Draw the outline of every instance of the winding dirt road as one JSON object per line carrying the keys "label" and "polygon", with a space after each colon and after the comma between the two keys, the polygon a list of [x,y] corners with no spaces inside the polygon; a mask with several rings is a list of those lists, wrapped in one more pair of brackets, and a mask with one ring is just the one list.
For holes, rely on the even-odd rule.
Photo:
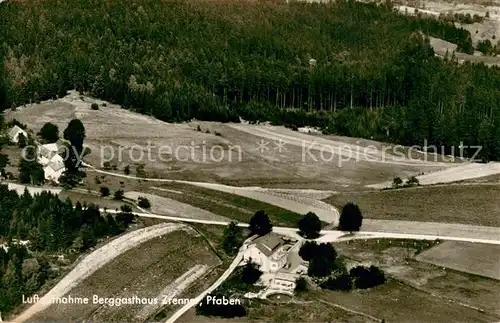
{"label": "winding dirt road", "polygon": [[86,278],[118,256],[142,243],[159,236],[164,235],[177,230],[186,230],[191,227],[178,223],[162,223],[157,225],[136,230],[122,235],[106,244],[88,255],[76,265],[74,269],[69,273],[54,287],[37,302],[30,307],[13,320],[13,322],[24,322],[28,320],[36,314],[44,310],[50,306],[53,300],[62,297]]}
{"label": "winding dirt road", "polygon": [[181,183],[219,191],[257,200],[266,203],[280,207],[287,210],[302,214],[313,212],[324,222],[338,224],[339,213],[336,208],[329,204],[304,195],[303,190],[299,190],[299,195],[290,194],[291,190],[284,192],[281,190],[274,190],[266,188],[256,187],[237,187],[214,183],[165,179],[151,178],[140,178],[135,176],[115,173],[98,169],[91,165],[84,163],[81,163],[92,171],[103,174],[124,178],[147,181],[172,183],[173,182]]}

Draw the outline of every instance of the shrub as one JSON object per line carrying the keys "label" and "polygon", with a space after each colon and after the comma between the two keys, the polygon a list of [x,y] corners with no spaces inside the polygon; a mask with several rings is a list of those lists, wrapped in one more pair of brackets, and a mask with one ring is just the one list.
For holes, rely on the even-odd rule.
{"label": "shrub", "polygon": [[110,170],[111,169],[111,165],[110,162],[104,162],[103,164],[103,168],[106,170]]}
{"label": "shrub", "polygon": [[399,177],[395,177],[393,180],[393,187],[397,187],[396,188],[401,186],[403,183],[402,179]]}
{"label": "shrub", "polygon": [[337,277],[331,277],[327,280],[321,284],[321,287],[327,289],[337,291],[350,291],[352,288],[352,280],[350,276],[346,273],[343,274]]}
{"label": "shrub", "polygon": [[300,292],[307,291],[308,287],[308,285],[306,280],[304,277],[300,277],[296,279],[296,283],[295,290],[296,292]]}
{"label": "shrub", "polygon": [[224,231],[224,238],[222,243],[222,247],[225,252],[229,255],[236,255],[243,242],[242,231],[240,227],[238,227],[236,222],[232,221],[227,226]]}
{"label": "shrub", "polygon": [[136,176],[139,177],[145,178],[147,174],[146,173],[144,168],[144,164],[141,164],[136,167]]}
{"label": "shrub", "polygon": [[357,288],[361,289],[365,289],[373,287],[384,283],[386,280],[384,272],[377,267],[372,265],[368,268],[361,266],[354,267],[350,271],[350,277],[354,280],[354,284]]}
{"label": "shrub", "polygon": [[101,186],[100,189],[100,193],[102,197],[105,197],[110,195],[110,190],[109,188],[105,186]]}
{"label": "shrub", "polygon": [[130,173],[130,166],[128,165],[126,165],[124,169],[124,174],[129,175]]}
{"label": "shrub", "polygon": [[18,146],[21,148],[25,148],[27,144],[27,140],[26,136],[23,135],[25,134],[20,133],[18,137]]}
{"label": "shrub", "polygon": [[120,189],[116,191],[115,191],[114,195],[114,199],[117,200],[122,200],[124,197],[124,191]]}
{"label": "shrub", "polygon": [[138,199],[138,206],[142,208],[149,209],[151,206],[150,202],[146,197],[140,196]]}
{"label": "shrub", "polygon": [[96,103],[92,103],[91,105],[91,109],[94,110],[98,110],[99,108],[98,104]]}

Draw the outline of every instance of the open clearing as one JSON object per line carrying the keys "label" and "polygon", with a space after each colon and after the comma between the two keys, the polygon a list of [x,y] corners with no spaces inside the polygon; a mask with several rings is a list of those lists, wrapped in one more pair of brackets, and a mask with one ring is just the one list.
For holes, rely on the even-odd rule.
{"label": "open clearing", "polygon": [[456,52],[457,45],[438,38],[430,37],[430,44],[433,48],[437,56],[443,57],[447,56],[450,60],[453,54],[455,56],[459,63],[468,62],[479,63],[483,63],[489,66],[496,66],[500,65],[500,57],[489,56],[485,56],[478,52],[481,55],[474,55],[458,52]]}
{"label": "open clearing", "polygon": [[500,227],[500,186],[496,185],[457,185],[420,187],[380,191],[343,193],[335,194],[325,200],[340,209],[346,202],[353,202],[359,205],[365,217],[371,219],[418,221],[457,223]]}
{"label": "open clearing", "polygon": [[[363,186],[389,180],[396,176],[406,177],[431,170],[449,167],[450,163],[434,162],[392,155],[391,145],[359,139],[330,136],[314,136],[297,132],[283,127],[193,121],[189,123],[171,124],[126,110],[109,103],[95,111],[90,108],[91,103],[103,104],[103,101],[81,96],[74,91],[60,100],[51,100],[6,112],[6,119],[16,118],[36,133],[46,121],[57,125],[62,133],[70,120],[76,117],[81,119],[86,129],[85,145],[92,150],[85,160],[98,168],[105,160],[116,166],[120,173],[127,164],[133,173],[137,164],[144,164],[147,177],[222,183],[235,186],[258,186],[288,188],[308,188],[332,190]],[[311,156],[308,150],[312,143]]]}
{"label": "open clearing", "polygon": [[487,245],[453,241],[448,241],[432,248],[418,255],[417,260],[460,271],[500,280],[500,246],[496,245]]}
{"label": "open clearing", "polygon": [[323,300],[341,305],[341,306],[392,322],[493,322],[498,320],[497,316],[479,312],[474,309],[467,308],[458,304],[448,302],[430,294],[413,288],[393,280],[388,280],[385,284],[365,291],[354,291],[350,293],[331,291],[312,292],[313,296],[317,292],[317,298]]}
{"label": "open clearing", "polygon": [[157,225],[136,230],[122,235],[99,248],[81,260],[70,273],[65,276],[58,284],[42,297],[40,301],[29,308],[16,318],[16,321],[25,321],[49,307],[52,299],[61,297],[69,292],[76,286],[100,268],[104,266],[118,256],[142,243],[158,236],[163,235],[176,230],[188,228],[181,224],[162,223]]}
{"label": "open clearing", "polygon": [[464,14],[477,15],[481,17],[485,17],[486,13],[489,12],[490,18],[485,18],[482,23],[477,22],[472,24],[456,23],[456,26],[462,27],[470,32],[474,46],[481,40],[489,39],[493,44],[497,44],[495,40],[500,37],[500,11],[498,7],[498,1],[482,0],[462,0],[450,2],[444,1],[396,1],[396,3],[405,4],[397,7],[401,13],[415,14],[416,7],[419,12],[437,17],[441,14],[455,13]]}
{"label": "open clearing", "polygon": [[[74,297],[87,297],[91,300],[88,305],[52,305],[34,318],[39,321],[60,320],[68,321],[89,320],[102,322],[111,321],[128,321],[132,318],[145,319],[154,313],[162,304],[164,293],[176,298],[182,290],[201,277],[211,267],[219,265],[220,261],[212,251],[203,238],[196,234],[194,230],[188,230],[189,235],[184,231],[175,232],[152,239],[124,253],[98,270],[69,291],[66,295],[70,295]],[[155,299],[159,298],[160,304],[129,304],[118,306],[92,304],[93,294],[101,297],[124,298],[136,296],[142,298]]]}

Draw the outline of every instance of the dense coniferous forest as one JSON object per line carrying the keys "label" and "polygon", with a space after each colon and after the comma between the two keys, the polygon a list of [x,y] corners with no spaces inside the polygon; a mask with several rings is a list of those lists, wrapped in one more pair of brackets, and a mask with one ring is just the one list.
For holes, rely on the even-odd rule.
{"label": "dense coniferous forest", "polygon": [[213,1],[77,0],[71,1],[46,0],[42,1],[12,1],[0,5],[3,25],[0,29],[1,49],[0,99],[3,109],[64,94],[66,90],[74,88],[133,110],[169,121],[184,121],[192,118],[223,121],[238,121],[239,116],[249,120],[266,120],[291,126],[314,125],[332,133],[390,141],[410,145],[423,145],[424,139],[430,144],[452,146],[481,144],[484,158],[500,158],[499,69],[481,65],[459,64],[451,58],[445,61],[435,56],[426,36],[438,37],[456,43],[461,51],[472,52],[471,34],[447,21],[397,15],[390,4],[366,4],[343,0],[330,4],[287,3],[276,1]]}
{"label": "dense coniferous forest", "polygon": [[[57,196],[45,191],[38,195],[32,196],[26,191],[20,196],[14,191],[9,191],[7,185],[0,184],[0,312],[6,314],[22,301],[22,295],[28,296],[32,293],[37,292],[47,279],[58,275],[51,268],[50,264],[53,259],[53,255],[79,254],[94,245],[102,237],[115,235],[124,231],[132,221],[135,216],[125,209],[115,217],[108,215],[102,215],[96,205],[82,205],[78,202],[73,206],[72,200],[61,201]],[[28,240],[29,244],[25,245],[21,242]]]}

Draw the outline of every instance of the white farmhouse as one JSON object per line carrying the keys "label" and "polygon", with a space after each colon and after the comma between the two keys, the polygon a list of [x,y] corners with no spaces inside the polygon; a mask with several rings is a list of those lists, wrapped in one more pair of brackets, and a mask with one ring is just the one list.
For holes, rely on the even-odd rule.
{"label": "white farmhouse", "polygon": [[56,183],[59,183],[59,179],[65,169],[64,162],[61,156],[57,155],[50,159],[52,160],[48,163],[49,164],[42,169],[44,169],[45,179],[49,181],[52,181]]}
{"label": "white farmhouse", "polygon": [[44,165],[44,166],[49,164],[54,157],[59,155],[59,149],[56,143],[49,143],[51,144],[47,144],[38,146],[38,160],[40,164]]}
{"label": "white farmhouse", "polygon": [[9,137],[11,142],[18,143],[20,134],[23,134],[27,139],[28,135],[27,132],[23,130],[23,129],[16,125],[15,126],[11,128],[8,134]]}
{"label": "white farmhouse", "polygon": [[265,273],[276,272],[286,264],[287,260],[287,253],[291,245],[287,245],[280,235],[273,232],[271,232],[263,236],[255,238],[254,239],[245,251],[243,256],[245,261],[251,261],[259,265],[261,271]]}
{"label": "white farmhouse", "polygon": [[38,151],[38,162],[44,167],[45,179],[53,182],[58,183],[60,177],[65,170],[63,158],[59,154],[59,148],[56,143],[52,143],[39,146]]}

